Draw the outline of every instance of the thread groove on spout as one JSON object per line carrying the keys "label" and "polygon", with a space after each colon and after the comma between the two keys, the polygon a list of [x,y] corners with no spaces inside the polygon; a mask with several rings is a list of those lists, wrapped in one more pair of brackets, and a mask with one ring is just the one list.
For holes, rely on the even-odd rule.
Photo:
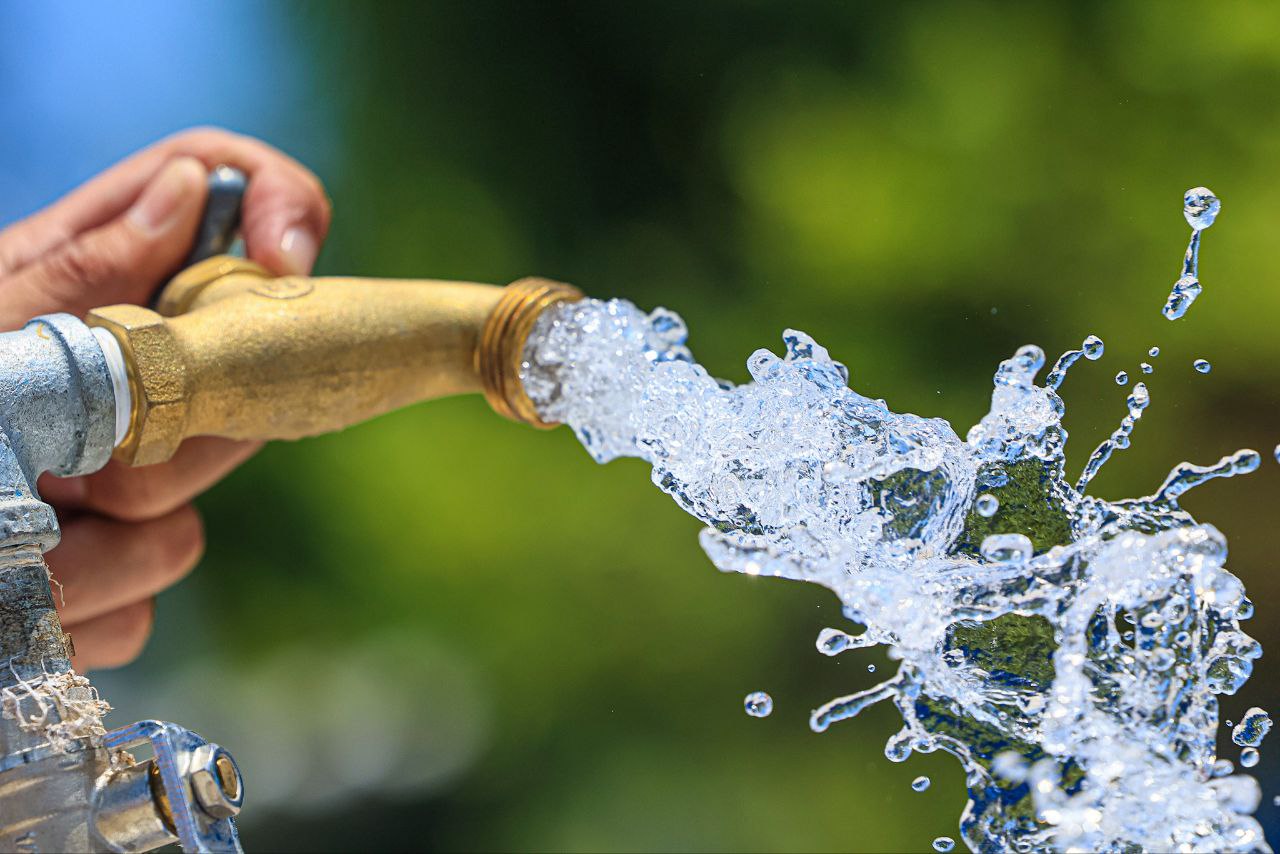
{"label": "thread groove on spout", "polygon": [[476,354],[476,369],[481,378],[486,399],[494,410],[505,417],[542,429],[549,429],[558,425],[542,420],[523,387],[520,376],[523,349],[534,324],[543,311],[557,302],[573,302],[583,298],[582,292],[570,285],[541,278],[526,278],[510,284],[486,320]]}

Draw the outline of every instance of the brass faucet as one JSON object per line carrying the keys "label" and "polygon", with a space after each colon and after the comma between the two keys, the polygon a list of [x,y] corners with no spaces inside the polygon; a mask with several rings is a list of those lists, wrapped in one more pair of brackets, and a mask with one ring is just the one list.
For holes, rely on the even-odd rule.
{"label": "brass faucet", "polygon": [[481,391],[498,414],[545,429],[518,377],[522,351],[536,318],[550,305],[583,298],[575,287],[545,279],[525,278],[504,287],[464,282],[273,276],[260,266],[240,258],[217,256],[193,265],[171,281],[160,294],[154,310],[133,305],[118,305],[92,310],[85,322],[109,331],[119,343],[126,364],[132,403],[128,431],[114,455],[132,466],[167,461],[186,437],[205,435],[242,439],[293,439],[330,432],[419,401]]}

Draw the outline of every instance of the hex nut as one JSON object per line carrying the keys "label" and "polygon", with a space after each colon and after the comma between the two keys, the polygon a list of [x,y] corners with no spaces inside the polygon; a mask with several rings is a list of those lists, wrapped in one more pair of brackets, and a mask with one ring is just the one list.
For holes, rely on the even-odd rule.
{"label": "hex nut", "polygon": [[187,417],[189,395],[186,380],[186,368],[181,351],[164,317],[153,311],[136,305],[115,305],[92,310],[86,317],[86,324],[108,329],[119,342],[128,369],[133,408],[128,434],[116,450],[115,457],[130,465],[144,465],[166,461],[175,453],[182,440]]}
{"label": "hex nut", "polygon": [[239,770],[229,753],[214,745],[204,745],[195,752],[192,758],[192,767],[189,773],[189,780],[196,799],[202,810],[215,819],[230,818],[239,813],[243,802],[243,786]]}

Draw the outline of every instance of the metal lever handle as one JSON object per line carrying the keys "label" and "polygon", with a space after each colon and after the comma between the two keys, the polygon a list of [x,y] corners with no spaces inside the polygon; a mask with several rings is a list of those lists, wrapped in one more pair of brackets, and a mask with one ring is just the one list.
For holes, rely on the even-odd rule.
{"label": "metal lever handle", "polygon": [[238,236],[241,222],[242,204],[247,188],[247,177],[243,171],[226,165],[219,165],[211,171],[208,181],[208,196],[204,212],[191,253],[183,266],[188,267],[198,262],[214,256],[227,254]]}

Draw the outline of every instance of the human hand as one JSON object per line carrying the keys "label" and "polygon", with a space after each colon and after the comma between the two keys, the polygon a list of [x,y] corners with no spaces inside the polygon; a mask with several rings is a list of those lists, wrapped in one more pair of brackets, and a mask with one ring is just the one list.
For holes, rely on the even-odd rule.
{"label": "human hand", "polygon": [[[196,129],[169,137],[117,164],[47,208],[0,231],[0,330],[15,329],[39,313],[66,312],[81,316],[94,307],[127,302],[144,304],[190,253],[206,199],[208,170],[221,163],[241,168],[250,178],[243,206],[242,231],[248,257],[278,274],[309,273],[329,227],[330,205],[319,180],[305,167],[260,141],[217,129]],[[52,576],[63,589],[55,594],[64,626],[75,640],[77,670],[123,665],[138,655],[151,631],[154,595],[178,581],[195,566],[203,550],[203,528],[191,501],[254,453],[259,444],[212,438],[189,439],[168,463],[132,469],[113,462],[97,474],[70,478],[42,477],[38,487],[42,497],[56,508],[62,530],[62,542],[47,555]]]}

